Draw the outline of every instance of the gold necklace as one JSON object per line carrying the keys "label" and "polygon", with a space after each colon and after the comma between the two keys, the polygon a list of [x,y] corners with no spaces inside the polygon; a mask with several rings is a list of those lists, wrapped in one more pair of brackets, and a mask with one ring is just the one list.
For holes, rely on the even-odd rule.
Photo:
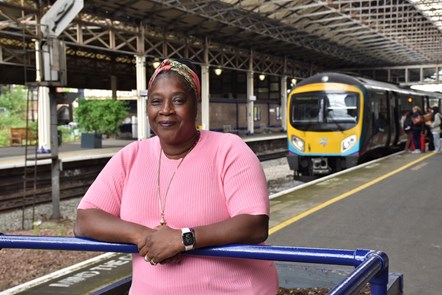
{"label": "gold necklace", "polygon": [[161,147],[160,151],[157,176],[158,176],[157,180],[157,193],[159,205],[160,215],[161,216],[160,221],[160,225],[164,225],[166,224],[165,215],[165,206],[168,193],[172,182],[177,171],[187,155],[191,152],[196,145],[200,137],[200,133],[198,129],[195,136],[195,140],[193,144],[185,153],[183,157],[177,166],[170,179],[164,197],[164,203],[162,202],[160,184],[161,159],[163,151]]}

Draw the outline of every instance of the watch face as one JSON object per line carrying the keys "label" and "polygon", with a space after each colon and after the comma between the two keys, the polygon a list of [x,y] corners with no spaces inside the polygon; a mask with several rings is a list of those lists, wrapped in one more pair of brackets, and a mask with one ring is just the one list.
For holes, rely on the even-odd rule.
{"label": "watch face", "polygon": [[183,244],[186,246],[193,245],[194,243],[194,238],[192,233],[190,232],[186,233],[184,233],[183,236]]}

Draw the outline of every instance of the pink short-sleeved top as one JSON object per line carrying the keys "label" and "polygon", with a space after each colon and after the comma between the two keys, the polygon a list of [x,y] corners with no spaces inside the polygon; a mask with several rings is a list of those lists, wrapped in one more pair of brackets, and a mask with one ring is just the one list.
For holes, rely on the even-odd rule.
{"label": "pink short-sleeved top", "polygon": [[[177,170],[176,169],[181,159],[172,160],[162,155],[160,188],[163,199],[171,177],[176,172],[169,189],[165,203],[165,216],[168,226],[173,228],[194,227],[215,223],[240,214],[269,214],[269,202],[265,176],[258,159],[241,138],[235,135],[201,130],[200,140],[193,150],[187,155]],[[273,262],[248,259],[234,259],[213,257],[185,256],[179,264],[150,266],[139,254],[133,254],[133,278],[130,294],[221,294],[276,294],[278,289],[277,271]],[[121,150],[110,160],[89,189],[79,205],[79,209],[99,208],[125,220],[144,225],[152,228],[159,225],[160,213],[157,193],[158,165],[160,146],[158,136],[149,139],[132,143]]]}

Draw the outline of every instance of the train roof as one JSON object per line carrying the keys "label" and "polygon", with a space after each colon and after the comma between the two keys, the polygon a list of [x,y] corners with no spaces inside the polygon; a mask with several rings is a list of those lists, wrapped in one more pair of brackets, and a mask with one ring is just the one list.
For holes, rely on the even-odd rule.
{"label": "train roof", "polygon": [[322,72],[305,79],[298,83],[296,87],[302,86],[307,84],[328,82],[333,83],[340,83],[353,85],[362,88],[372,89],[393,91],[406,94],[422,95],[429,96],[436,98],[442,99],[442,94],[433,92],[428,92],[406,88],[401,87],[396,84],[379,81],[374,80],[355,75],[348,74],[344,73],[334,72]]}

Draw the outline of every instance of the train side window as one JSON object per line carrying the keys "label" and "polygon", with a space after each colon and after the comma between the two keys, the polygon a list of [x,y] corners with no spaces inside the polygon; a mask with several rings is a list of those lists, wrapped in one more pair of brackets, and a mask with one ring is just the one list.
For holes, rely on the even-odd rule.
{"label": "train side window", "polygon": [[373,127],[374,133],[380,132],[384,132],[386,127],[386,121],[388,117],[387,93],[385,92],[375,92],[374,95],[372,102],[373,118]]}

